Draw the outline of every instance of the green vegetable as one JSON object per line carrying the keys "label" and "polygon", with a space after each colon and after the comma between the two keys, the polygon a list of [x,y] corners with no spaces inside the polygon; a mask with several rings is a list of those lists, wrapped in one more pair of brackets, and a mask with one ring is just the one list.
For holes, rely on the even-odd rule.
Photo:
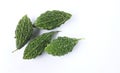
{"label": "green vegetable", "polygon": [[60,25],[65,23],[67,20],[71,18],[71,14],[61,11],[55,10],[51,11],[47,11],[39,16],[36,20],[34,24],[34,26],[40,28],[45,29],[49,29],[47,30],[53,29],[60,26]]}
{"label": "green vegetable", "polygon": [[47,45],[48,44],[49,44],[54,34],[58,32],[59,31],[52,31],[54,32],[45,33],[39,36],[38,36],[34,39],[30,41],[25,50],[24,53],[23,59],[31,59],[36,57],[40,55],[41,55],[44,50],[44,49]]}
{"label": "green vegetable", "polygon": [[32,22],[31,21],[27,16],[26,14],[25,16],[21,17],[23,18],[19,20],[21,21],[19,21],[15,31],[16,45],[17,49],[21,49],[29,40],[33,32]]}
{"label": "green vegetable", "polygon": [[66,54],[70,52],[71,52],[74,47],[78,42],[79,39],[74,38],[62,37],[57,37],[59,38],[55,39],[49,44],[47,46],[45,49],[45,51],[49,54],[51,54],[55,56],[61,56]]}

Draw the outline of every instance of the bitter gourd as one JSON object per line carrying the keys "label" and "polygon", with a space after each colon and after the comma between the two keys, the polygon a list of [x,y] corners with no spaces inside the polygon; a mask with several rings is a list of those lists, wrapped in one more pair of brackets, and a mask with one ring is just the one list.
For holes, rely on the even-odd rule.
{"label": "bitter gourd", "polygon": [[24,15],[20,20],[18,23],[18,24],[15,31],[16,44],[16,48],[19,49],[21,49],[29,40],[33,32],[32,22],[31,21],[28,17],[27,15]]}
{"label": "bitter gourd", "polygon": [[55,39],[49,44],[47,46],[45,49],[45,51],[49,54],[51,54],[55,56],[61,56],[66,54],[70,52],[71,52],[74,47],[78,42],[79,39],[74,38],[62,37],[57,37],[59,38]]}
{"label": "bitter gourd", "polygon": [[70,19],[72,15],[69,13],[65,13],[67,12],[56,10],[52,10],[54,11],[47,11],[39,16],[36,20],[34,24],[34,26],[40,28],[45,29],[49,29],[47,30],[53,29],[60,26],[60,25],[64,23],[69,19]]}
{"label": "bitter gourd", "polygon": [[49,44],[54,34],[58,32],[59,31],[54,31],[46,33],[45,33],[36,37],[35,39],[31,40],[25,49],[23,57],[23,59],[31,59],[37,57],[39,55],[41,55],[44,50],[44,49],[47,45],[48,44]]}

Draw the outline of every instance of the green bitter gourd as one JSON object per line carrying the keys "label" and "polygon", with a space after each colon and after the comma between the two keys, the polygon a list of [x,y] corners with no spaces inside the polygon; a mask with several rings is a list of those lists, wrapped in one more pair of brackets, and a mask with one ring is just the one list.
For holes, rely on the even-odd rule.
{"label": "green bitter gourd", "polygon": [[58,32],[59,31],[54,31],[46,33],[45,33],[36,37],[35,39],[31,40],[27,46],[24,51],[23,59],[30,59],[35,58],[40,55],[41,55],[44,50],[44,49],[47,45],[48,44],[49,44],[54,34]]}
{"label": "green bitter gourd", "polygon": [[46,29],[48,30],[53,29],[60,26],[60,25],[65,23],[68,19],[70,19],[72,15],[69,13],[62,11],[56,10],[52,10],[54,11],[47,11],[39,16],[36,20],[34,24],[34,26],[39,28]]}
{"label": "green bitter gourd", "polygon": [[45,51],[49,54],[51,54],[55,56],[61,56],[66,54],[70,52],[71,52],[74,47],[78,42],[79,39],[74,38],[62,37],[57,37],[59,38],[55,39],[49,44],[47,46],[45,49]]}
{"label": "green bitter gourd", "polygon": [[16,48],[18,48],[16,50],[20,49],[27,43],[32,35],[33,31],[32,23],[30,19],[29,19],[27,15],[24,15],[20,20],[18,23],[18,24],[15,31],[16,44]]}

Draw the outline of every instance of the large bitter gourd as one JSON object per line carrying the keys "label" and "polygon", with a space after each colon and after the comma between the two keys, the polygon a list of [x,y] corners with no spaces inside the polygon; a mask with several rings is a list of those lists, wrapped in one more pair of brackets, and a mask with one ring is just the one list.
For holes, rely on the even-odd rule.
{"label": "large bitter gourd", "polygon": [[60,26],[60,25],[65,23],[68,19],[70,19],[72,15],[69,13],[62,11],[56,10],[52,10],[54,11],[47,11],[39,16],[36,20],[34,24],[34,26],[40,28],[45,29],[49,29],[47,30],[53,29]]}
{"label": "large bitter gourd", "polygon": [[24,54],[23,59],[30,59],[35,58],[40,55],[41,55],[44,50],[44,49],[47,45],[48,44],[49,44],[54,34],[58,32],[59,31],[53,31],[51,32],[45,33],[36,37],[35,39],[31,40],[27,46],[24,51]]}

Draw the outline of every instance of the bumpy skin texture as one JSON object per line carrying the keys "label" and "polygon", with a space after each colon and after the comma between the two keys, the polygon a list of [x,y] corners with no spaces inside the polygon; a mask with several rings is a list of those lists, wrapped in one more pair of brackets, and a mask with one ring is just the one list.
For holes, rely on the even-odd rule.
{"label": "bumpy skin texture", "polygon": [[53,29],[60,26],[60,25],[65,23],[67,20],[71,18],[71,14],[61,11],[55,10],[51,11],[47,11],[39,16],[35,22],[34,25],[35,26],[42,29],[47,29],[48,30]]}
{"label": "bumpy skin texture", "polygon": [[29,40],[33,32],[32,22],[31,21],[27,16],[26,14],[25,16],[21,17],[23,18],[19,20],[21,21],[19,21],[15,31],[16,43],[16,45],[17,49],[21,49]]}
{"label": "bumpy skin texture", "polygon": [[55,56],[61,56],[66,54],[72,51],[72,50],[77,43],[78,43],[78,39],[65,37],[58,37],[58,38],[54,40],[49,44],[47,46],[45,49],[45,51],[49,54],[51,54]]}
{"label": "bumpy skin texture", "polygon": [[36,57],[40,55],[41,55],[44,50],[44,49],[47,45],[48,44],[49,44],[54,34],[58,32],[56,31],[52,31],[54,32],[45,33],[39,36],[38,36],[34,39],[30,41],[25,50],[24,53],[23,59],[31,59]]}

